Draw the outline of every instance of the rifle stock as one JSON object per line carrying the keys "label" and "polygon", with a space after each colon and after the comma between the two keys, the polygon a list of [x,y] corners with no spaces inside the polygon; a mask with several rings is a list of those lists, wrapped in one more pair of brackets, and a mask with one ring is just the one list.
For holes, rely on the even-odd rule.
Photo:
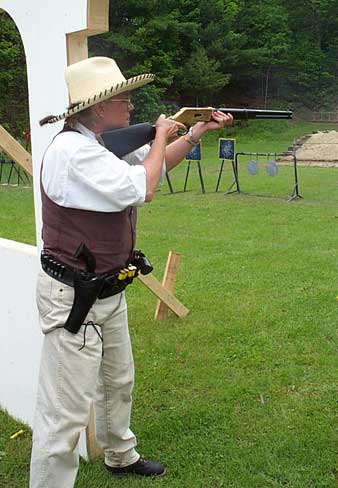
{"label": "rifle stock", "polygon": [[[183,107],[177,113],[170,117],[173,120],[180,122],[189,127],[200,121],[206,122],[212,120],[212,114],[216,109],[224,113],[231,113],[235,120],[260,119],[269,119],[274,120],[285,119],[292,119],[292,111],[265,110],[257,109],[224,108],[202,107]],[[101,136],[107,149],[115,154],[117,157],[122,158],[129,153],[150,142],[154,139],[156,132],[156,128],[147,122],[142,124],[138,124],[125,128],[116,129],[102,133]]]}
{"label": "rifle stock", "polygon": [[116,129],[102,133],[101,134],[104,144],[107,149],[115,154],[118,158],[122,158],[126,155],[132,152],[153,140],[157,131],[154,126],[148,123],[141,123],[124,128]]}

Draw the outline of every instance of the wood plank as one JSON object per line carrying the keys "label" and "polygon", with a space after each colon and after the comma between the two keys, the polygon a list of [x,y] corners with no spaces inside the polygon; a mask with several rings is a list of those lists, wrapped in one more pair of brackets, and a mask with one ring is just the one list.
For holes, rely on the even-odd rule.
{"label": "wood plank", "polygon": [[93,402],[91,403],[89,421],[86,430],[86,438],[87,450],[88,456],[90,460],[103,456],[103,450],[98,443],[96,438],[95,419],[95,414]]}
{"label": "wood plank", "polygon": [[32,158],[29,152],[24,148],[21,145],[1,124],[0,126],[0,149],[4,151],[13,161],[19,165],[31,176],[33,175]]}
{"label": "wood plank", "polygon": [[165,289],[162,285],[152,274],[145,275],[139,274],[138,278],[149,290],[163,302],[179,317],[183,317],[187,315],[189,311],[178,299]]}
{"label": "wood plank", "polygon": [[88,35],[88,31],[81,31],[79,32],[71,33],[66,35],[67,41],[67,64],[70,65],[88,58],[88,43],[87,39]]}
{"label": "wood plank", "polygon": [[88,58],[88,37],[106,32],[109,30],[109,0],[87,0],[87,29],[80,31],[67,34],[67,64],[69,65]]}
{"label": "wood plank", "polygon": [[[164,274],[162,282],[163,287],[167,290],[173,295],[177,271],[179,266],[181,255],[170,250],[168,257]],[[168,316],[168,308],[166,304],[160,300],[158,301],[155,313],[155,320],[165,320]]]}
{"label": "wood plank", "polygon": [[109,0],[88,0],[87,7],[87,19],[88,31],[90,36],[100,34],[109,31]]}

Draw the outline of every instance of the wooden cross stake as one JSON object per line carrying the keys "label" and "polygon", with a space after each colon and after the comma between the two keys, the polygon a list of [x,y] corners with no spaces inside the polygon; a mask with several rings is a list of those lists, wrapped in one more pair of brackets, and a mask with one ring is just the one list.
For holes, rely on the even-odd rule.
{"label": "wooden cross stake", "polygon": [[[169,253],[163,278],[162,285],[169,293],[173,294],[177,271],[179,266],[181,255],[170,250]],[[168,316],[168,306],[164,302],[159,299],[157,305],[155,313],[155,320],[165,320]]]}
{"label": "wooden cross stake", "polygon": [[173,294],[174,285],[176,274],[180,259],[180,255],[170,251],[169,254],[162,284],[151,274],[145,275],[140,274],[138,278],[159,300],[155,314],[155,319],[163,320],[167,317],[168,309],[172,310],[180,318],[184,317],[189,313],[189,309],[186,308]]}

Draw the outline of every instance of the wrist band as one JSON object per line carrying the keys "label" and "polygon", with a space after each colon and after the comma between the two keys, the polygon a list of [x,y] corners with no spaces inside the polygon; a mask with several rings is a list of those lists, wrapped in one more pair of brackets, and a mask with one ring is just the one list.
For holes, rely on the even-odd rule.
{"label": "wrist band", "polygon": [[193,130],[191,126],[188,132],[184,137],[184,140],[189,143],[189,144],[193,146],[197,146],[200,143],[201,139],[196,140],[193,136]]}

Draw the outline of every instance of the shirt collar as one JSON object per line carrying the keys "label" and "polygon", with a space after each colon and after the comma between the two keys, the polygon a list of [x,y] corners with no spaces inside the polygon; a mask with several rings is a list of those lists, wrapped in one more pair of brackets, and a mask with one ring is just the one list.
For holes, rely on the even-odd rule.
{"label": "shirt collar", "polygon": [[78,130],[80,132],[84,135],[97,142],[96,134],[92,131],[86,127],[82,124],[78,122],[74,125],[74,129]]}

